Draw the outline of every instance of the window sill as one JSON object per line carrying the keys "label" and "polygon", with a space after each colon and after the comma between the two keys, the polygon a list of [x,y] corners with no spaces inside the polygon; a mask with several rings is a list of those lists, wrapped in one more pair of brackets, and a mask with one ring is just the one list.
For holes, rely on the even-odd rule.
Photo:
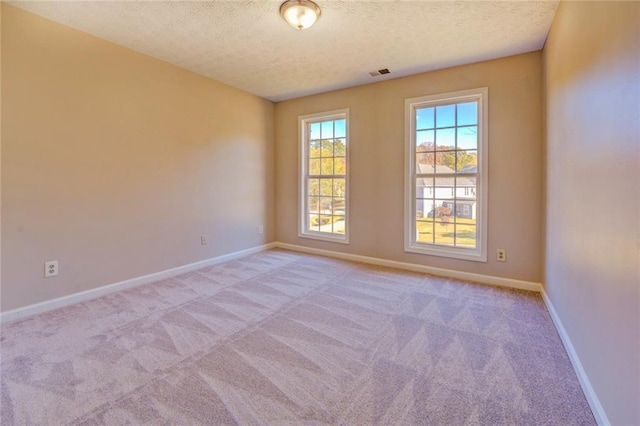
{"label": "window sill", "polygon": [[312,232],[308,232],[306,233],[298,233],[298,237],[307,239],[311,239],[323,241],[328,242],[344,244],[349,244],[349,240],[347,236],[342,236],[338,237],[330,234],[317,232],[318,233]]}
{"label": "window sill", "polygon": [[487,254],[477,250],[465,249],[459,249],[442,246],[440,247],[430,247],[411,245],[407,245],[404,250],[406,252],[426,255],[450,258],[485,263],[487,262]]}

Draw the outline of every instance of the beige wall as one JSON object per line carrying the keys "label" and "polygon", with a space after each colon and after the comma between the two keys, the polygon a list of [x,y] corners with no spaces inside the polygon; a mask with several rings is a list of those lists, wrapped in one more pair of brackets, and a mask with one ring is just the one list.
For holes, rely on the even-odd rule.
{"label": "beige wall", "polygon": [[2,107],[1,109],[2,101],[2,72],[1,74],[2,66],[2,7],[0,7],[0,310],[1,312],[2,291],[1,293],[2,262],[1,250],[2,232],[1,220],[2,204],[2,186],[1,184],[2,168]]}
{"label": "beige wall", "polygon": [[[4,311],[255,246],[274,240],[273,198],[273,103],[12,7],[2,3],[2,272],[1,307]],[[59,260],[61,274],[55,278],[43,279],[44,261]],[[200,235],[208,236],[208,246],[200,246]],[[257,233],[260,224],[265,225],[265,235]]]}
{"label": "beige wall", "polygon": [[547,119],[546,271],[544,280],[545,288],[563,323],[593,387],[612,425],[640,425],[640,189],[640,2],[563,2],[559,8],[544,51]]}
{"label": "beige wall", "polygon": [[[541,53],[535,52],[528,54],[422,74],[370,85],[287,101],[276,104],[276,154],[277,240],[287,243],[482,274],[537,282],[541,281],[541,194],[542,172],[540,167],[542,154],[541,136]],[[404,100],[407,98],[487,86],[489,90],[489,171],[488,262],[484,263],[405,253],[403,240],[404,122]],[[350,108],[350,245],[345,245],[298,238],[298,147],[297,128],[299,115],[332,110],[340,108]],[[495,262],[496,248],[507,248],[508,263]]]}

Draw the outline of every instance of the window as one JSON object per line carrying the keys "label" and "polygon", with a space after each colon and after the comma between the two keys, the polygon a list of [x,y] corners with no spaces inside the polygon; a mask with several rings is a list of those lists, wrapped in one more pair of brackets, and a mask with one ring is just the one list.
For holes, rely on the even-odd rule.
{"label": "window", "polygon": [[301,165],[300,210],[300,229],[299,236],[303,237],[343,243],[348,243],[348,109],[299,117]]}
{"label": "window", "polygon": [[406,160],[405,171],[405,251],[461,259],[486,262],[488,131],[488,88],[483,88],[444,94],[407,99],[405,103]]}

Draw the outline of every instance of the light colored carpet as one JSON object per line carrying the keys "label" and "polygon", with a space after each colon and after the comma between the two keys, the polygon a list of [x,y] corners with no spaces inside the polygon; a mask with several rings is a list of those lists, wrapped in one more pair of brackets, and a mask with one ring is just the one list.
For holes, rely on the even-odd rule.
{"label": "light colored carpet", "polygon": [[351,425],[388,424],[408,425],[515,424],[591,425],[595,422],[564,349],[539,295],[279,250],[272,250],[4,325],[1,331],[1,425],[116,424],[328,424]]}

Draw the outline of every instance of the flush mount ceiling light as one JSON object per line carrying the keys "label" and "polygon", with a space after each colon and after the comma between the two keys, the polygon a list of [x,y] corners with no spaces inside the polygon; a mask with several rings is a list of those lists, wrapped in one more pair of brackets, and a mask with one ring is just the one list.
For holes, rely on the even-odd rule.
{"label": "flush mount ceiling light", "polygon": [[310,0],[287,0],[280,6],[280,14],[291,26],[299,30],[307,29],[312,26],[321,15],[321,9],[317,4]]}

